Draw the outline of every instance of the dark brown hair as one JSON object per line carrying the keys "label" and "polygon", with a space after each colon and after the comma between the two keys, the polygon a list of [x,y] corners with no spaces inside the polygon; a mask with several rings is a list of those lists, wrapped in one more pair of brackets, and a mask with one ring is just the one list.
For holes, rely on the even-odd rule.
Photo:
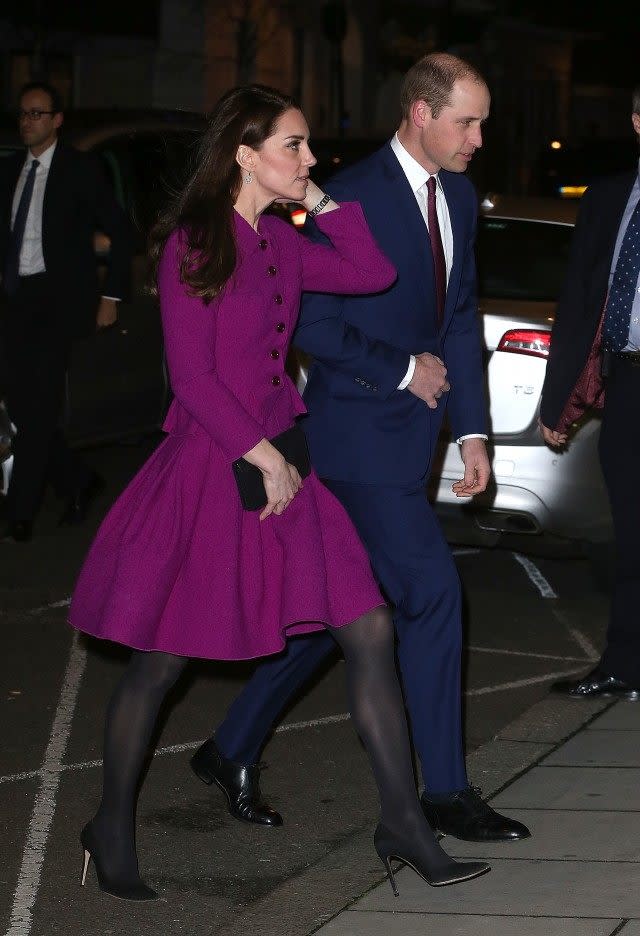
{"label": "dark brown hair", "polygon": [[456,81],[467,80],[483,85],[487,84],[479,71],[467,61],[449,53],[437,52],[425,56],[416,62],[408,71],[403,80],[400,100],[403,119],[409,119],[412,104],[418,100],[423,100],[429,105],[433,117],[437,119],[443,108],[450,104],[452,92]]}
{"label": "dark brown hair", "polygon": [[63,104],[61,95],[53,85],[44,81],[32,81],[23,85],[19,91],[18,100],[21,103],[23,97],[28,93],[34,91],[41,91],[48,95],[50,99],[50,107],[54,114],[63,113]]}
{"label": "dark brown hair", "polygon": [[237,148],[243,144],[257,150],[273,133],[279,119],[287,110],[299,107],[292,98],[273,88],[261,85],[234,87],[220,99],[212,112],[198,149],[193,170],[184,188],[175,196],[152,229],[150,236],[150,291],[157,295],[157,271],[166,241],[174,230],[181,229],[184,233],[186,248],[180,260],[180,276],[190,293],[208,302],[218,294],[232,274],[236,265],[236,249],[233,224],[233,209],[241,184],[240,168],[236,161]]}

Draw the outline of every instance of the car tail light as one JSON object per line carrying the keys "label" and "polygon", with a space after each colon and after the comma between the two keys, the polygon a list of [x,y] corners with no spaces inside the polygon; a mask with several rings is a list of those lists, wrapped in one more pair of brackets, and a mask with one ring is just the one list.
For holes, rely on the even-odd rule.
{"label": "car tail light", "polygon": [[548,357],[551,338],[550,331],[522,329],[514,329],[504,333],[500,340],[497,350],[546,358]]}

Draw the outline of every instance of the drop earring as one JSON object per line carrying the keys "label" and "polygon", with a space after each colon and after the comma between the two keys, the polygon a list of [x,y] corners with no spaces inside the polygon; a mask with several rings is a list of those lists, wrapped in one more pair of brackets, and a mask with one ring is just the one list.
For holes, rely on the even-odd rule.
{"label": "drop earring", "polygon": [[250,172],[246,172],[243,177],[243,183],[249,185],[252,181],[252,173]]}

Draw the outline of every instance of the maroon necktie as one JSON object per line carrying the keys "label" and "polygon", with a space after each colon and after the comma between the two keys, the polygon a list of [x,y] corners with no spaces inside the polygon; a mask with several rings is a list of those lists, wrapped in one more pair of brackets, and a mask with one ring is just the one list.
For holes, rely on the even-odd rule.
{"label": "maroon necktie", "polygon": [[427,216],[430,240],[434,266],[438,323],[438,328],[443,323],[446,291],[446,264],[436,208],[436,189],[437,181],[435,176],[430,176],[426,183],[427,189]]}

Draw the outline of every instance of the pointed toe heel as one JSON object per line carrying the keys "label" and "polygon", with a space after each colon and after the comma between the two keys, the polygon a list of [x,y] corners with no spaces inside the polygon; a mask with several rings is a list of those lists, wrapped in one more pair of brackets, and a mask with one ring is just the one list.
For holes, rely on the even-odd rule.
{"label": "pointed toe heel", "polygon": [[100,890],[116,898],[132,901],[152,901],[158,899],[158,893],[146,885],[138,875],[123,875],[119,878],[109,876],[105,871],[101,863],[98,841],[89,823],[82,831],[80,841],[83,851],[83,859],[81,881],[81,886],[85,886],[88,868],[92,858]]}
{"label": "pointed toe heel", "polygon": [[[467,862],[458,862],[451,859],[440,862],[434,862],[432,867],[424,860],[412,854],[411,844],[397,839],[384,827],[378,826],[374,839],[374,847],[385,868],[394,896],[398,898],[399,894],[390,859],[394,858],[410,867],[427,883],[432,886],[443,886],[469,880],[486,873],[490,870],[490,865],[484,862],[473,861]],[[446,853],[442,850],[442,854],[446,859]]]}

